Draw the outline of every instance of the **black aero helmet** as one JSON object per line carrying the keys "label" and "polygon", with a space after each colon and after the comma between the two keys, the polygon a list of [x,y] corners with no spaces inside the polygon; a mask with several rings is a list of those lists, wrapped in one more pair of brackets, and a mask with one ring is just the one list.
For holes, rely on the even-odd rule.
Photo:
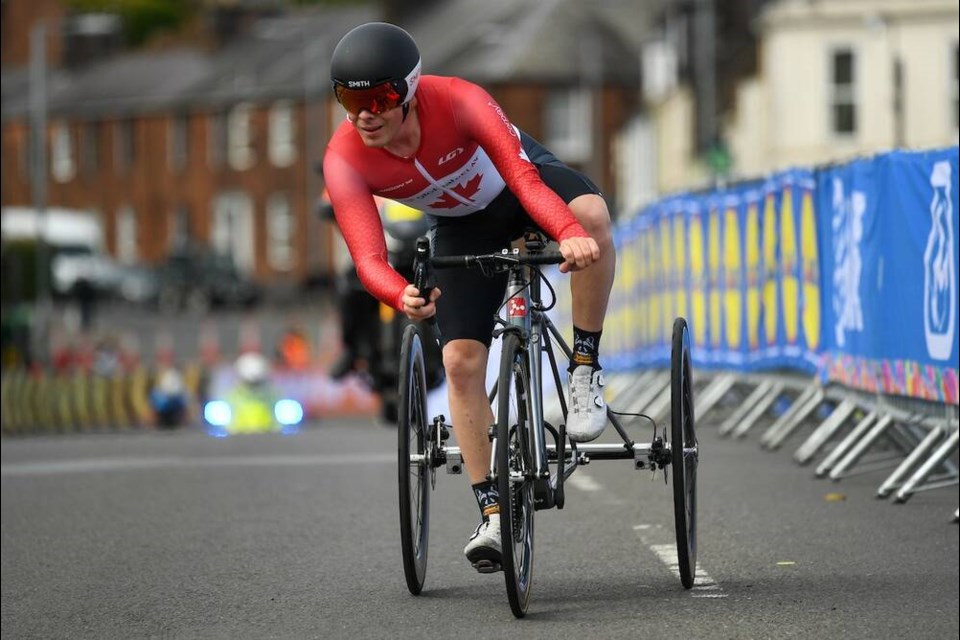
{"label": "black aero helmet", "polygon": [[343,37],[334,49],[331,62],[331,78],[337,99],[349,109],[344,99],[348,92],[360,92],[388,83],[395,93],[394,99],[405,106],[414,96],[420,77],[421,62],[418,48],[411,35],[398,26],[381,22],[372,22],[355,27]]}

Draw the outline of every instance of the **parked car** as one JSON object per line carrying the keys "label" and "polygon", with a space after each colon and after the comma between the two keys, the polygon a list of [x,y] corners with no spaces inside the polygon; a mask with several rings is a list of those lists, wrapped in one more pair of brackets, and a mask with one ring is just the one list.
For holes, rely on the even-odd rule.
{"label": "parked car", "polygon": [[103,254],[93,254],[81,252],[61,252],[52,260],[52,287],[55,295],[67,298],[78,299],[85,295],[91,295],[100,300],[116,300],[141,305],[149,305],[155,303],[159,297],[160,285],[159,276],[156,269],[148,266],[136,264],[123,264]]}
{"label": "parked car", "polygon": [[[51,206],[41,211],[27,207],[2,207],[1,218],[3,248],[18,246],[12,250],[5,268],[16,268],[16,273],[4,282],[20,291],[33,290],[36,284],[36,277],[33,273],[33,265],[29,266],[15,264],[28,256],[35,261],[41,239],[49,268],[49,292],[58,297],[76,297],[79,292],[99,297],[111,295],[119,280],[119,271],[111,258],[103,251],[103,230],[98,217],[86,211]],[[24,257],[17,259],[14,252]]]}
{"label": "parked car", "polygon": [[120,265],[119,270],[119,276],[114,292],[114,297],[125,302],[140,305],[150,305],[156,303],[159,297],[160,287],[160,282],[158,270],[152,267],[141,265]]}
{"label": "parked car", "polygon": [[72,298],[80,297],[85,289],[100,298],[111,298],[118,289],[122,278],[121,267],[107,255],[79,250],[60,250],[51,261],[52,287],[53,293],[58,296]]}
{"label": "parked car", "polygon": [[162,311],[173,312],[184,310],[202,313],[215,306],[251,306],[257,303],[261,296],[261,290],[253,280],[239,272],[230,257],[206,250],[191,250],[172,254],[157,272],[159,283],[156,303]]}

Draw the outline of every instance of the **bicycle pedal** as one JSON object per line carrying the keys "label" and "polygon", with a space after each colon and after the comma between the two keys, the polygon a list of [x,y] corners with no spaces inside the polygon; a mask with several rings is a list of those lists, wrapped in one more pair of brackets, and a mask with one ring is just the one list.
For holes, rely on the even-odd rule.
{"label": "bicycle pedal", "polygon": [[490,560],[480,560],[471,565],[480,573],[487,574],[502,571],[502,567],[500,563]]}

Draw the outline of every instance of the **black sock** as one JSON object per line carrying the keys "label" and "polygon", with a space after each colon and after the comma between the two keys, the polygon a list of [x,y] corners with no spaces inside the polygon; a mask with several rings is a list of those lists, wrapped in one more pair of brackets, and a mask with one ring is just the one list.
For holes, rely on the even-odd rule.
{"label": "black sock", "polygon": [[571,372],[578,366],[587,365],[591,366],[594,371],[601,369],[598,357],[600,340],[602,331],[592,332],[583,330],[574,326],[573,349],[568,371]]}
{"label": "black sock", "polygon": [[486,481],[471,485],[484,520],[488,519],[489,515],[496,513],[499,514],[499,494],[497,486],[493,481]]}

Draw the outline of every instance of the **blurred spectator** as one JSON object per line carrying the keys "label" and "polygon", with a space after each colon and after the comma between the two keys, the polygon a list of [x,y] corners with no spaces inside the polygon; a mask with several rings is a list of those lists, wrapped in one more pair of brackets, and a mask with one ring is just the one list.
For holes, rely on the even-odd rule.
{"label": "blurred spectator", "polygon": [[88,332],[92,330],[94,321],[95,309],[97,298],[97,292],[92,282],[85,277],[80,277],[75,284],[74,291],[80,309],[81,331]]}
{"label": "blurred spectator", "polygon": [[103,377],[113,377],[118,371],[120,367],[120,351],[117,343],[115,339],[109,336],[100,339],[95,348],[92,366],[94,373]]}
{"label": "blurred spectator", "polygon": [[[375,347],[374,341],[380,332],[379,302],[365,290],[352,262],[345,262],[337,275],[335,285],[337,308],[339,312],[341,335],[343,350],[340,357],[335,361],[330,370],[330,377],[335,380],[340,380],[352,372],[367,373],[369,362],[375,355]],[[326,188],[319,201],[317,210],[321,218],[335,222],[335,216]],[[317,171],[322,176],[322,167],[317,167]],[[384,199],[377,198],[378,205],[382,203]]]}
{"label": "blurred spectator", "polygon": [[186,419],[187,399],[186,387],[182,375],[176,368],[168,367],[161,370],[150,393],[150,405],[154,412],[156,423],[159,427],[169,428],[182,425]]}
{"label": "blurred spectator", "polygon": [[311,349],[309,341],[303,328],[298,325],[293,325],[284,333],[279,342],[277,350],[279,359],[282,366],[291,370],[302,371],[309,367],[311,359]]}
{"label": "blurred spectator", "polygon": [[76,346],[72,340],[62,339],[52,346],[51,361],[52,366],[56,374],[66,374],[71,373],[77,362],[77,351]]}
{"label": "blurred spectator", "polygon": [[270,431],[276,426],[273,411],[278,395],[272,384],[271,378],[272,374],[270,363],[267,358],[257,352],[247,352],[239,357],[234,365],[239,383],[228,393],[227,400],[232,410],[232,418],[228,430],[234,433]]}

